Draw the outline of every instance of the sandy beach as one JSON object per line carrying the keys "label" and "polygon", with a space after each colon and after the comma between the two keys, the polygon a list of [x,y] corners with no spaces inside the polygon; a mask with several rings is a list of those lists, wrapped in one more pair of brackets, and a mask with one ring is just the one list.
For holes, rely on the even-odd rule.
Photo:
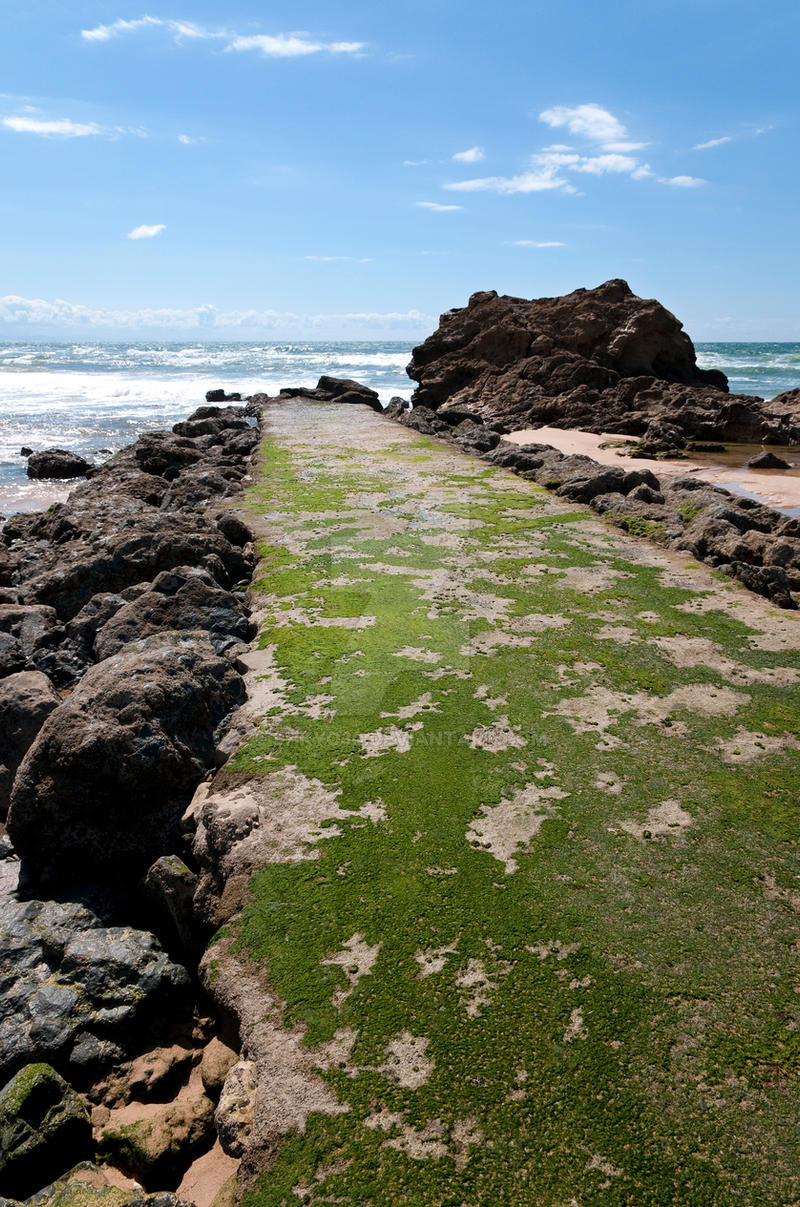
{"label": "sandy beach", "polygon": [[630,440],[628,436],[612,433],[597,434],[579,430],[567,430],[551,427],[515,431],[505,438],[520,445],[538,443],[551,445],[565,454],[579,454],[588,456],[605,465],[627,464],[650,469],[660,477],[680,477],[692,474],[738,493],[749,495],[775,508],[793,513],[800,508],[800,449],[769,446],[770,450],[791,464],[788,470],[754,470],[746,468],[747,459],[763,450],[761,445],[729,445],[725,454],[695,455],[684,460],[629,459],[623,449],[608,446],[611,441]]}

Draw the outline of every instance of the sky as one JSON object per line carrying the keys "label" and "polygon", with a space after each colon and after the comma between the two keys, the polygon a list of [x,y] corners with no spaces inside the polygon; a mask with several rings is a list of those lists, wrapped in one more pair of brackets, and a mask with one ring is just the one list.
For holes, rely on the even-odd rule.
{"label": "sky", "polygon": [[485,288],[524,297],[553,296],[622,276],[638,294],[663,301],[696,340],[800,340],[798,228],[800,94],[796,88],[800,18],[797,0],[617,0],[611,5],[589,0],[404,0],[403,5],[363,0],[230,0],[225,4],[194,0],[6,0],[0,11],[0,217],[0,339],[119,338],[281,340],[420,339],[435,328],[439,314]]}

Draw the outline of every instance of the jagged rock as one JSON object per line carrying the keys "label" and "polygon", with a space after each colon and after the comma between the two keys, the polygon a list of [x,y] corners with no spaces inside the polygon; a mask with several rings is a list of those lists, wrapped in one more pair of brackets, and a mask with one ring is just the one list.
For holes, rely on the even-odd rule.
{"label": "jagged rock", "polygon": [[193,900],[198,878],[177,855],[163,855],[152,864],[142,881],[142,892],[157,917],[159,934],[165,929],[172,940],[176,940],[184,952],[193,953],[199,949],[200,943],[193,910]]}
{"label": "jagged rock", "polygon": [[98,631],[94,641],[94,652],[98,662],[117,653],[127,644],[158,632],[190,630],[206,632],[209,640],[218,653],[236,643],[249,641],[253,633],[253,627],[242,604],[236,597],[220,588],[208,572],[187,565],[163,572],[156,577],[150,589],[116,610]]}
{"label": "jagged rock", "polygon": [[67,1170],[91,1153],[92,1137],[91,1121],[86,1103],[48,1063],[33,1063],[23,1067],[0,1092],[0,1186],[4,1193],[20,1198],[33,1194],[44,1183]]}
{"label": "jagged rock", "polygon": [[218,388],[207,391],[205,396],[207,403],[232,402],[237,402],[241,401],[241,394],[237,392],[228,394],[223,388]]}
{"label": "jagged rock", "polygon": [[377,392],[362,384],[350,379],[341,379],[323,375],[319,379],[316,390],[319,395],[327,395],[329,399],[341,403],[351,403],[367,405],[379,414],[383,411]]}
{"label": "jagged rock", "polygon": [[180,817],[199,780],[214,761],[216,731],[228,713],[245,699],[243,681],[227,660],[219,658],[202,634],[164,633],[130,644],[120,653],[90,669],[65,702],[50,715],[16,774],[8,820],[9,835],[31,875],[61,880],[82,870],[113,876],[137,875],[180,839]]}
{"label": "jagged rock", "polygon": [[499,433],[467,418],[462,421],[452,428],[452,436],[455,441],[470,452],[480,455],[491,450],[497,446],[501,438]]}
{"label": "jagged rock", "polygon": [[384,416],[391,419],[398,419],[408,409],[409,405],[403,398],[394,396],[383,410]]}
{"label": "jagged rock", "polygon": [[11,789],[18,767],[50,713],[61,704],[61,699],[49,679],[39,671],[22,671],[0,680],[0,820],[4,820],[8,811]]}
{"label": "jagged rock", "polygon": [[642,483],[634,488],[630,493],[629,498],[647,503],[662,504],[665,502],[665,496],[658,490],[644,483]]}
{"label": "jagged rock", "polygon": [[0,680],[24,669],[27,661],[23,648],[13,635],[0,631]]}
{"label": "jagged rock", "polygon": [[128,587],[152,580],[161,571],[186,564],[206,568],[223,589],[248,577],[252,563],[224,537],[216,524],[193,513],[143,512],[140,506],[132,526],[124,518],[103,514],[102,507],[96,511],[97,529],[90,534],[78,533],[71,540],[61,543],[48,543],[33,560],[19,588],[27,603],[52,606],[61,620],[71,620],[95,594],[120,593]]}
{"label": "jagged rock", "polygon": [[31,1061],[48,1060],[79,1086],[88,1085],[127,1054],[134,1055],[145,1041],[150,1048],[164,1029],[167,1019],[190,1009],[190,980],[184,968],[170,960],[152,934],[129,927],[106,927],[97,913],[85,905],[68,902],[4,900],[0,902],[0,1077],[9,1077]]}
{"label": "jagged rock", "polygon": [[474,294],[466,307],[443,314],[438,330],[415,350],[407,372],[419,385],[412,402],[430,409],[467,407],[502,432],[541,424],[642,436],[654,421],[671,425],[681,439],[779,441],[787,444],[800,440],[800,395],[786,394],[768,404],[755,397],[727,395],[727,380],[719,371],[698,369],[693,345],[676,318],[657,302],[636,297],[624,281],[614,279],[594,289],[580,289],[564,297],[529,300],[498,295],[493,291]]}
{"label": "jagged rock", "polygon": [[82,457],[67,450],[55,448],[51,448],[31,455],[28,460],[27,469],[27,476],[33,479],[65,479],[85,476],[92,467],[89,462]]}
{"label": "jagged rock", "polygon": [[588,503],[597,495],[615,492],[622,493],[622,487],[624,479],[624,472],[621,468],[613,467],[602,468],[598,471],[594,463],[584,474],[576,474],[566,479],[558,488],[556,493],[573,501]]}
{"label": "jagged rock", "polygon": [[424,435],[439,435],[449,431],[449,425],[442,421],[431,408],[424,406],[418,406],[412,410],[404,412],[399,418],[400,423]]}
{"label": "jagged rock", "polygon": [[765,451],[748,459],[747,463],[748,467],[755,469],[786,469],[790,468],[789,463],[769,451]]}
{"label": "jagged rock", "polygon": [[734,575],[746,586],[757,593],[766,596],[780,608],[794,609],[798,606],[791,596],[791,584],[785,570],[777,566],[756,566],[738,561],[731,563]]}
{"label": "jagged rock", "polygon": [[232,1067],[226,1076],[215,1112],[215,1121],[220,1144],[227,1155],[240,1158],[245,1150],[253,1125],[255,1114],[257,1090],[256,1068],[252,1061],[240,1060]]}
{"label": "jagged rock", "polygon": [[644,433],[639,440],[635,455],[646,457],[653,457],[669,455],[679,455],[686,446],[687,441],[679,428],[674,424],[662,419],[655,419],[648,424]]}

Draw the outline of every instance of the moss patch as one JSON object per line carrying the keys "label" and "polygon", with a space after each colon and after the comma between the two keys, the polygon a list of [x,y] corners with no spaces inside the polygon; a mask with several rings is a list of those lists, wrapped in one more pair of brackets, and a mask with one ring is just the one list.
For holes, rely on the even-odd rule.
{"label": "moss patch", "polygon": [[[270,547],[255,583],[254,604],[265,618],[259,644],[274,647],[283,701],[229,764],[226,774],[249,780],[289,767],[335,793],[340,812],[304,860],[272,863],[253,877],[251,902],[233,928],[239,950],[265,970],[291,1025],[301,1024],[323,1075],[350,1110],[336,1117],[312,1115],[304,1134],[287,1138],[248,1197],[251,1207],[306,1203],[395,1204],[679,1205],[792,1203],[800,1151],[796,1122],[800,980],[796,962],[797,754],[779,747],[745,765],[728,765],[719,746],[742,729],[772,735],[800,733],[795,685],[729,677],[711,665],[677,666],[655,642],[664,637],[703,638],[743,669],[798,666],[797,652],[759,652],[749,640],[769,623],[769,607],[755,598],[748,625],[721,609],[684,610],[728,585],[682,585],[678,565],[664,553],[625,541],[586,510],[569,510],[538,488],[407,432],[380,440],[382,419],[299,405],[269,415],[261,478],[250,494],[253,521]],[[342,954],[365,947],[372,953],[367,972]]]}

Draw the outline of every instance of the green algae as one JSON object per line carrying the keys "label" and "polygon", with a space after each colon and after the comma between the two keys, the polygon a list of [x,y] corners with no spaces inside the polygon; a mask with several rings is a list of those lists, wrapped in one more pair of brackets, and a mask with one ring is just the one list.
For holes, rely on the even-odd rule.
{"label": "green algae", "polygon": [[[277,436],[263,446],[263,475],[250,496],[253,513],[277,515],[253,600],[266,613],[259,645],[272,647],[286,689],[283,722],[266,724],[235,755],[225,774],[247,780],[286,767],[330,787],[352,818],[322,832],[313,860],[272,864],[252,877],[251,900],[233,929],[238,950],[263,967],[286,1007],[285,1022],[304,1026],[307,1046],[321,1051],[345,1028],[354,1034],[349,1054],[320,1071],[350,1109],[345,1116],[312,1115],[304,1134],[287,1139],[246,1199],[254,1207],[334,1201],[353,1204],[688,1205],[789,1203],[800,1156],[796,1126],[800,977],[795,974],[798,762],[796,749],[780,747],[744,765],[726,763],[720,750],[743,729],[783,738],[800,732],[795,685],[728,677],[712,664],[675,665],[654,642],[659,638],[704,639],[746,672],[798,665],[797,655],[752,649],[753,628],[722,610],[682,611],[708,591],[664,582],[662,567],[620,550],[586,511],[567,511],[539,489],[454,456],[423,437],[348,455]],[[531,788],[542,789],[529,839],[494,846],[483,824]],[[386,1053],[402,1034],[424,1041],[424,1077],[410,1086],[392,1074]],[[370,972],[351,984],[344,964],[325,962],[355,935],[379,950]],[[650,820],[660,803],[673,801],[690,822],[671,831]],[[364,515],[391,512],[405,529],[381,536]],[[303,712],[306,701],[322,691],[331,703],[325,721]],[[357,810],[379,799],[383,820],[365,822]],[[422,977],[424,953],[438,952],[442,967]],[[341,513],[322,536],[317,517]]]}

